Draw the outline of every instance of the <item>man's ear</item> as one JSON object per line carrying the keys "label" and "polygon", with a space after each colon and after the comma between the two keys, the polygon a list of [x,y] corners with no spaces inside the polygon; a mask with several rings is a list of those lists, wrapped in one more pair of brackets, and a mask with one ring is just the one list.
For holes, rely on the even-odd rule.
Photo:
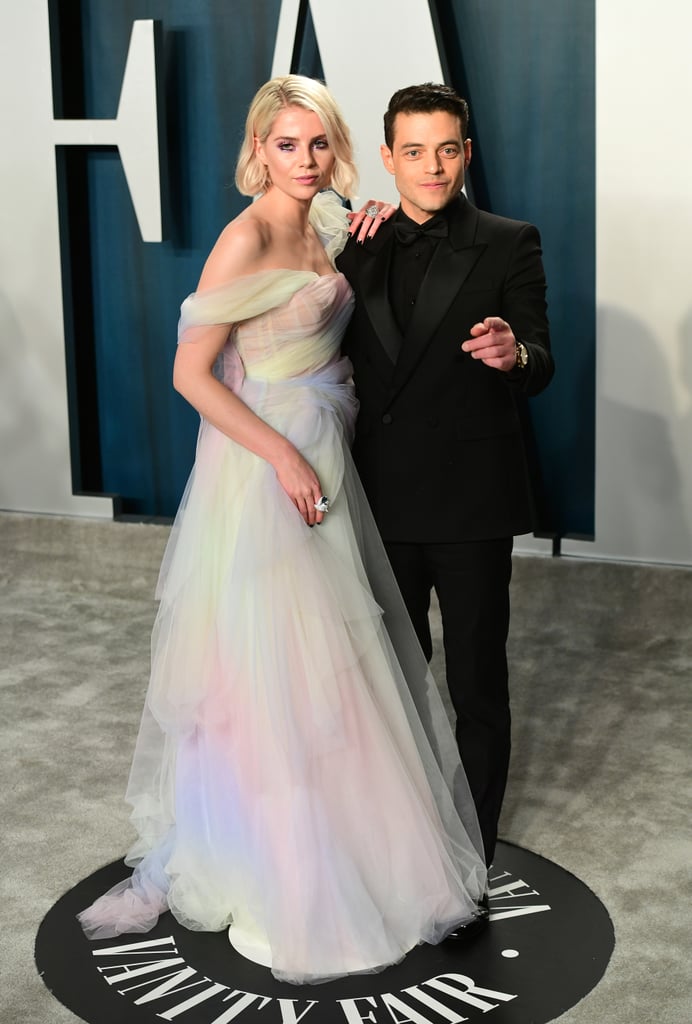
{"label": "man's ear", "polygon": [[381,158],[386,169],[390,174],[394,175],[395,173],[394,165],[391,150],[383,143],[380,148]]}
{"label": "man's ear", "polygon": [[463,142],[464,160],[464,169],[468,168],[471,161],[472,155],[472,141],[469,137]]}

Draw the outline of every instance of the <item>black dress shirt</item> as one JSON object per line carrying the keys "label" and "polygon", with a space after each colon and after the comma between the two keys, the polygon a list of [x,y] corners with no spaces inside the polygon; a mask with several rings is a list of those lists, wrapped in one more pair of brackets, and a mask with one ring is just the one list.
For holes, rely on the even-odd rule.
{"label": "black dress shirt", "polygon": [[422,224],[417,224],[399,208],[394,219],[394,242],[389,274],[389,297],[393,313],[402,335],[406,334],[417,298],[421,286],[440,238],[448,233],[448,226],[443,211]]}

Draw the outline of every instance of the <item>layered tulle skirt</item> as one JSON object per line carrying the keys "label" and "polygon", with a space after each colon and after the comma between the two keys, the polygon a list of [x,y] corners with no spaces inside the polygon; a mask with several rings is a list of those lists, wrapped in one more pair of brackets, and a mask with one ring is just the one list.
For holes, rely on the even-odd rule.
{"label": "layered tulle skirt", "polygon": [[281,382],[245,380],[242,398],[306,455],[333,505],[320,526],[307,528],[268,464],[206,424],[202,425],[195,467],[171,535],[159,583],[160,608],[152,639],[152,674],[127,792],[138,837],[127,858],[135,873],[79,916],[92,939],[149,929],[166,909],[191,930],[220,930],[228,927],[284,980],[306,982],[381,968],[400,959],[420,941],[435,942],[473,914],[486,882],[476,817],[449,724],[402,604],[351,461],[347,441],[354,408],[346,361],[337,361],[312,376]]}

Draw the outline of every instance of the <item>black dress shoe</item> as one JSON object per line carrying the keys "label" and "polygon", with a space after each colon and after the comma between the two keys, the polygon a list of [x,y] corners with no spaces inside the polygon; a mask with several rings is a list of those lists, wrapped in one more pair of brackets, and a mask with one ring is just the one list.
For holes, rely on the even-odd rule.
{"label": "black dress shoe", "polygon": [[446,936],[446,939],[458,942],[471,940],[480,934],[487,927],[489,920],[489,906],[487,894],[484,894],[476,907],[476,915],[466,923],[460,925]]}

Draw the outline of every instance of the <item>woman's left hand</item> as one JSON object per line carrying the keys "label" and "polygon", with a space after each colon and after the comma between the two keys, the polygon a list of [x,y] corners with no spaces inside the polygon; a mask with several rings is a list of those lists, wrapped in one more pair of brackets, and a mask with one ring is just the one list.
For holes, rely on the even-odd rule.
{"label": "woman's left hand", "polygon": [[383,223],[390,218],[397,208],[392,204],[371,199],[364,204],[359,211],[353,212],[349,211],[347,215],[350,221],[349,234],[356,237],[357,242],[361,243],[367,238],[372,238]]}

